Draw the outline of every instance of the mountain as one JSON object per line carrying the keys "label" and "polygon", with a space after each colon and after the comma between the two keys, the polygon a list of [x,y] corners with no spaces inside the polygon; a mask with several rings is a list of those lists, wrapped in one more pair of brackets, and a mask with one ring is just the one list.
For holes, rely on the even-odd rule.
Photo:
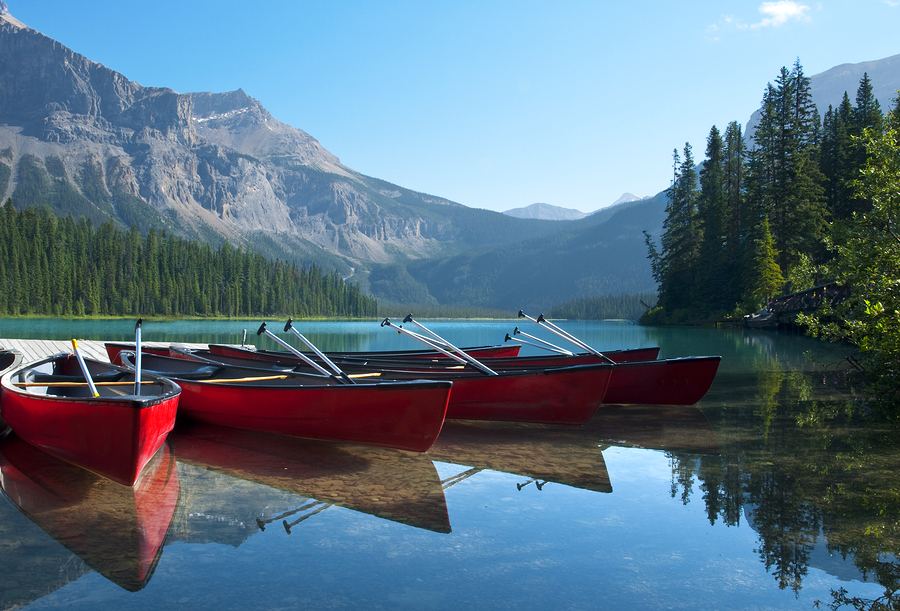
{"label": "mountain", "polygon": [[[900,88],[900,53],[883,59],[852,64],[842,64],[810,77],[812,99],[823,117],[829,105],[836,107],[841,103],[844,92],[848,92],[851,102],[855,101],[856,90],[863,75],[867,73],[872,82],[873,92],[884,112],[891,108]],[[761,112],[758,108],[748,121],[745,131],[745,139],[750,142],[758,124]]]}
{"label": "mountain", "polygon": [[[59,213],[148,230],[153,228],[214,243],[228,241],[266,254],[335,269],[379,298],[396,302],[453,304],[514,309],[526,305],[540,309],[581,296],[654,290],[642,230],[658,237],[664,216],[665,193],[639,200],[627,193],[613,205],[577,220],[554,222],[477,209],[367,176],[348,167],[307,132],[281,122],[245,91],[180,93],[164,87],[145,87],[18,22],[0,2],[0,202],[11,196],[18,208],[46,204]],[[863,70],[869,70],[881,100],[884,89],[898,87],[897,57],[840,68],[813,77],[813,91],[854,91]]]}
{"label": "mountain", "polygon": [[312,261],[347,272],[376,263],[461,252],[487,242],[502,244],[556,232],[556,225],[468,208],[450,200],[412,191],[359,173],[347,167],[308,133],[278,121],[257,101],[241,90],[223,93],[178,93],[168,88],[145,87],[77,53],[15,20],[4,7],[0,19],[0,134],[0,198],[12,197],[18,207],[46,204],[58,212],[147,229],[156,228],[214,242],[226,240],[279,256]]}
{"label": "mountain", "polygon": [[641,200],[643,198],[628,192],[625,192],[616,200],[611,204],[613,206],[624,203]]}
{"label": "mountain", "polygon": [[575,209],[564,208],[544,203],[535,203],[525,207],[516,208],[504,211],[503,214],[517,218],[548,220],[552,221],[571,220],[576,220],[587,216],[587,214]]}

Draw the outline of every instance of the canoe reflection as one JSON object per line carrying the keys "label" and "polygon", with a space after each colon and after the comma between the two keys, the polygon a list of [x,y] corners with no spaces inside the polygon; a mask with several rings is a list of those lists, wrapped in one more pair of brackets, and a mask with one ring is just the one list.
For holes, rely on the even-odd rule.
{"label": "canoe reflection", "polygon": [[429,457],[418,453],[366,446],[320,442],[195,423],[178,428],[171,438],[179,463],[187,463],[227,474],[232,477],[300,495],[310,499],[271,516],[257,516],[257,524],[261,529],[274,522],[281,522],[288,532],[305,519],[333,505],[337,505],[393,521],[441,533],[451,532],[447,507],[438,475]]}
{"label": "canoe reflection", "polygon": [[519,490],[534,483],[536,489],[541,489],[548,481],[593,491],[608,493],[613,490],[602,454],[602,447],[596,442],[596,435],[582,427],[472,421],[447,421],[435,445],[429,450],[428,455],[435,460],[520,475],[527,479],[517,485]]}
{"label": "canoe reflection", "polygon": [[591,420],[583,426],[583,434],[591,437],[601,443],[612,446],[638,447],[648,449],[696,454],[719,454],[721,450],[719,437],[700,409],[694,406],[652,405],[602,405]]}
{"label": "canoe reflection", "polygon": [[162,548],[179,499],[180,488],[174,459],[165,445],[146,467],[139,481],[132,487],[124,486],[53,457],[31,446],[14,435],[0,441],[0,486],[7,497],[37,526],[84,561],[90,567],[126,590],[137,591],[144,587],[152,575],[161,554]]}

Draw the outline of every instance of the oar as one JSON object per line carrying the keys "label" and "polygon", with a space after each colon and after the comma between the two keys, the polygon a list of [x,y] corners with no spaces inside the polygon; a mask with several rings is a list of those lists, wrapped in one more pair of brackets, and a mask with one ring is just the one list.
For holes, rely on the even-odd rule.
{"label": "oar", "polygon": [[454,348],[452,344],[428,328],[414,320],[412,314],[409,312],[402,322],[407,323],[411,323],[426,333],[433,338],[433,340],[447,348],[453,350]]}
{"label": "oar", "polygon": [[518,317],[526,319],[539,325],[544,327],[549,331],[585,350],[605,360],[610,363],[614,364],[616,362],[571,334],[545,319],[542,313],[537,319],[533,318],[520,309],[518,312]]}
{"label": "oar", "polygon": [[442,343],[448,348],[485,373],[489,375],[498,375],[497,373],[444,338],[429,329],[422,324],[414,320],[411,313],[404,318],[404,322],[413,324],[435,338]]}
{"label": "oar", "polygon": [[518,327],[514,327],[513,335],[518,335],[520,334],[542,344],[537,346],[547,350],[568,356],[574,356],[574,353],[540,338],[522,331]]}
{"label": "oar", "polygon": [[353,380],[322,352],[309,340],[293,326],[291,317],[286,322],[284,329],[285,332],[292,332],[309,348],[339,376],[344,379],[353,383]]}
{"label": "oar", "polygon": [[482,471],[484,469],[474,467],[444,479],[440,482],[443,490],[446,490],[455,485]]}
{"label": "oar", "polygon": [[267,329],[267,323],[263,322],[257,331],[257,335],[262,335],[264,334],[276,343],[295,355],[311,367],[323,375],[330,377],[335,377],[332,373],[322,367],[317,363],[310,359],[304,354],[277,336]]}
{"label": "oar", "polygon": [[73,338],[71,341],[74,354],[78,362],[93,397],[99,397],[100,395],[95,385],[85,362],[78,348],[78,344],[77,339]]}
{"label": "oar", "polygon": [[380,326],[395,329],[400,334],[407,335],[424,343],[433,349],[456,361],[464,365],[468,362],[456,355],[447,351],[439,346],[431,340],[421,335],[403,328],[402,326],[394,324],[389,318],[385,318],[381,323]]}
{"label": "oar", "polygon": [[511,341],[549,351],[560,354],[566,355],[570,355],[572,353],[564,352],[559,352],[546,347],[539,344],[520,339],[518,338],[512,337],[507,333],[504,338],[504,342],[508,342]]}
{"label": "oar", "polygon": [[141,352],[142,318],[139,318],[135,325],[135,369],[134,392],[135,396],[140,396],[141,366]]}
{"label": "oar", "polygon": [[[96,387],[133,386],[135,382],[129,381],[117,381],[95,382],[91,384],[88,382],[62,381],[58,382],[24,382],[14,383],[15,386],[23,388],[30,387],[80,387],[92,385]],[[142,381],[141,384],[154,384],[157,382],[148,380],[149,381]]]}
{"label": "oar", "polygon": [[259,529],[263,531],[265,530],[266,525],[278,520],[282,520],[315,505],[320,501],[313,501],[312,504],[304,504],[297,508],[282,513],[267,519],[263,519],[257,516],[256,521]]}
{"label": "oar", "polygon": [[318,502],[322,505],[288,524],[287,520],[283,520],[282,525],[289,536],[291,533],[291,529],[295,527],[302,522],[327,509],[333,505],[333,503]]}
{"label": "oar", "polygon": [[399,333],[407,335],[422,342],[445,355],[459,362],[464,363],[468,362],[476,367],[485,374],[495,376],[499,374],[459,349],[455,347],[452,348],[457,352],[459,356],[455,355],[439,346],[432,340],[414,332],[408,330],[391,322],[389,318],[385,318],[380,325],[383,327],[388,327],[397,330]]}

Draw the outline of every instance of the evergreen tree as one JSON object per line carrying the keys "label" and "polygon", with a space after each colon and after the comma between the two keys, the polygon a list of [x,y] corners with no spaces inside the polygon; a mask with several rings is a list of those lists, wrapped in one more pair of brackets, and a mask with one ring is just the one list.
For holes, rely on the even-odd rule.
{"label": "evergreen tree", "polygon": [[766,303],[772,298],[780,293],[784,280],[781,269],[777,262],[778,253],[768,219],[764,219],[761,224],[759,234],[755,241],[755,248],[749,285],[750,289],[749,294],[752,306],[758,307]]}
{"label": "evergreen tree", "polygon": [[710,312],[725,309],[728,305],[725,299],[729,296],[721,290],[726,281],[725,251],[727,222],[726,217],[726,193],[724,143],[717,127],[713,125],[707,139],[706,158],[702,165],[699,178],[700,190],[698,201],[698,229],[702,239],[699,250],[699,267],[697,280],[699,284],[699,297]]}
{"label": "evergreen tree", "polygon": [[689,307],[695,300],[697,284],[697,265],[699,258],[699,248],[701,241],[697,220],[697,195],[696,190],[697,176],[690,143],[685,143],[684,155],[681,159],[676,150],[673,155],[674,175],[672,185],[668,192],[667,218],[664,223],[660,256],[663,279],[660,289],[660,302],[666,310],[672,311]]}

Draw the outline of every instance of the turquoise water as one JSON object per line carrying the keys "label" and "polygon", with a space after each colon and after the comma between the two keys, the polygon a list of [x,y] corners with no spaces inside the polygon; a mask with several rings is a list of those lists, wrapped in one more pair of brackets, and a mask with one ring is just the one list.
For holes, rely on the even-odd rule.
{"label": "turquoise water", "polygon": [[[848,385],[843,372],[844,350],[796,336],[738,330],[646,328],[628,324],[571,321],[562,325],[601,349],[660,345],[663,356],[722,354],[722,366],[710,393],[693,408],[605,406],[583,427],[448,423],[435,447],[424,455],[258,435],[186,425],[170,437],[169,462],[153,468],[161,486],[144,495],[111,489],[78,473],[50,478],[38,459],[19,456],[8,440],[0,449],[3,495],[0,516],[0,608],[254,608],[341,607],[435,609],[477,608],[808,609],[832,603],[842,588],[868,605],[897,585],[900,532],[900,460],[895,429],[865,419],[858,390]],[[327,350],[412,349],[411,341],[370,322],[312,322],[299,328]],[[133,324],[128,321],[15,321],[0,321],[0,337],[128,339]],[[252,338],[259,321],[146,323],[145,339],[235,342],[245,327]],[[495,344],[518,323],[513,321],[435,322],[432,327],[459,345]],[[157,529],[167,533],[154,544],[137,545],[135,534]]]}

